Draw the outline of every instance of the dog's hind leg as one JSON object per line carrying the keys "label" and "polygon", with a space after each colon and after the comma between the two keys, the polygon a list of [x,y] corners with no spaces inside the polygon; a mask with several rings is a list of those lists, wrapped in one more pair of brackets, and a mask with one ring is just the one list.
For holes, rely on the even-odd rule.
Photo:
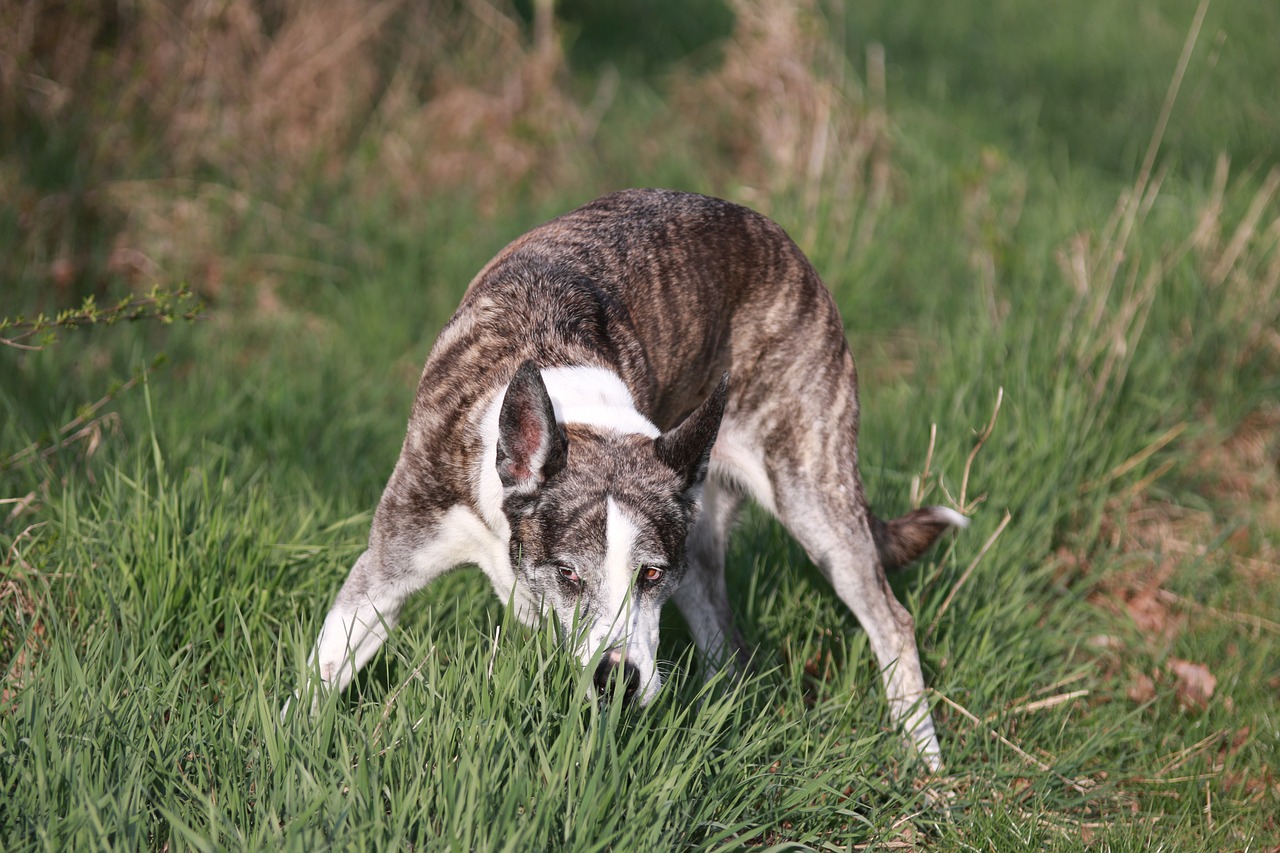
{"label": "dog's hind leg", "polygon": [[694,638],[706,677],[721,667],[736,672],[745,671],[750,656],[734,623],[727,593],[724,573],[726,540],[742,499],[732,489],[723,487],[710,477],[704,486],[701,514],[689,534],[687,542],[687,571],[674,599]]}
{"label": "dog's hind leg", "polygon": [[882,674],[892,721],[903,728],[911,742],[933,772],[941,769],[941,755],[934,724],[926,702],[924,681],[914,631],[914,619],[896,599],[887,581],[870,525],[870,513],[862,503],[856,477],[848,477],[843,485],[819,490],[801,481],[780,479],[779,502],[780,518],[831,582],[839,597],[851,610],[865,630]]}

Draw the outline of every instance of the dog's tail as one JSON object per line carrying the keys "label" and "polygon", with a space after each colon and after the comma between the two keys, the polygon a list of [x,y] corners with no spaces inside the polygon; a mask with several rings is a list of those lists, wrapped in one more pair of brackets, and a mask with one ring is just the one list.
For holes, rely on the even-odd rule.
{"label": "dog's tail", "polygon": [[872,515],[870,519],[871,532],[884,569],[888,571],[904,567],[922,555],[948,527],[967,527],[969,519],[954,510],[943,507],[933,506],[915,510],[903,516],[886,522]]}

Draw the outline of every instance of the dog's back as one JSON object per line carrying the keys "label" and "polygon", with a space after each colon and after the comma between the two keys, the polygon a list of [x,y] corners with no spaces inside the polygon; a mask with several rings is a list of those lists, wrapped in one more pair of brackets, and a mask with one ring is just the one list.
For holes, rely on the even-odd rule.
{"label": "dog's back", "polygon": [[477,361],[492,367],[532,359],[543,365],[594,363],[616,369],[635,397],[638,408],[665,430],[703,400],[726,370],[735,375],[742,366],[753,378],[750,388],[740,383],[731,394],[729,411],[772,395],[771,384],[790,385],[794,374],[802,374],[813,390],[832,385],[828,371],[852,368],[837,308],[807,259],[778,225],[745,207],[700,195],[664,190],[631,190],[611,194],[542,225],[510,244],[472,280],[454,322],[443,332],[431,359],[451,371],[461,350],[478,351]]}

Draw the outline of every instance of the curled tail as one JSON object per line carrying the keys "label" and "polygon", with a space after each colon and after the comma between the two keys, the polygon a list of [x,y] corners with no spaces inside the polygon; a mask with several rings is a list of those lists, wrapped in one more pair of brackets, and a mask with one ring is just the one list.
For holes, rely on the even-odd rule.
{"label": "curled tail", "polygon": [[949,508],[934,506],[915,510],[903,516],[886,522],[872,515],[870,519],[871,532],[884,570],[889,571],[906,566],[924,553],[947,528],[953,526],[962,528],[968,525],[968,518]]}

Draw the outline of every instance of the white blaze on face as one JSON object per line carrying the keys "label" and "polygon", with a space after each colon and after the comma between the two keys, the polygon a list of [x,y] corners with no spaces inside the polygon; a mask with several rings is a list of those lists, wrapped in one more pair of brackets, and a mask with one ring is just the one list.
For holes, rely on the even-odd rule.
{"label": "white blaze on face", "polygon": [[601,570],[601,582],[593,602],[588,644],[581,652],[584,663],[599,649],[619,646],[625,648],[626,658],[639,670],[641,689],[638,699],[641,705],[646,704],[655,696],[660,685],[660,679],[656,672],[656,652],[659,615],[655,608],[637,600],[634,590],[637,570],[636,544],[640,529],[610,496],[606,508],[606,551]]}

